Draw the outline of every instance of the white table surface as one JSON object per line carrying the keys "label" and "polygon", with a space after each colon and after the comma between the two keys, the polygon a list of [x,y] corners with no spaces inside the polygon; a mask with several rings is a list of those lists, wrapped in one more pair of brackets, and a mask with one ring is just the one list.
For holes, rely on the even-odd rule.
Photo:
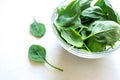
{"label": "white table surface", "polygon": [[[84,59],[73,55],[68,52],[61,47],[58,43],[53,32],[51,25],[51,16],[54,9],[62,0],[0,0],[0,80],[120,80],[120,50],[118,50],[113,54],[107,57],[100,59],[93,60],[89,59]],[[36,63],[29,60],[28,55],[28,49],[31,44],[37,44],[41,45],[45,47],[47,51],[47,58],[49,62],[64,69],[64,71],[63,72],[56,70],[45,64]],[[29,32],[29,27],[30,25],[33,21],[34,15],[36,19],[36,20],[45,24],[46,26],[46,32],[45,36],[39,39],[36,38],[32,36]],[[119,6],[120,1],[118,0],[111,0],[112,3],[117,11],[120,12],[120,4]]]}

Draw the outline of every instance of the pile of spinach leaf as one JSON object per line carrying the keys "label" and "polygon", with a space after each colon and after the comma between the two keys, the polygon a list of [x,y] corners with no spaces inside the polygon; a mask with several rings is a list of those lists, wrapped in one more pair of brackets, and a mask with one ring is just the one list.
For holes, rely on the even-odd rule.
{"label": "pile of spinach leaf", "polygon": [[112,6],[108,0],[97,0],[97,2],[95,4],[91,5],[91,2],[94,0],[73,0],[73,1],[69,3],[69,4],[65,6],[61,6],[61,4],[57,9],[57,17],[54,23],[54,26],[55,28],[58,32],[60,37],[66,42],[70,45],[74,47],[79,49],[83,49],[90,52],[100,52],[108,50],[107,47],[114,48],[115,43],[120,40],[120,17],[116,11],[112,8]]}

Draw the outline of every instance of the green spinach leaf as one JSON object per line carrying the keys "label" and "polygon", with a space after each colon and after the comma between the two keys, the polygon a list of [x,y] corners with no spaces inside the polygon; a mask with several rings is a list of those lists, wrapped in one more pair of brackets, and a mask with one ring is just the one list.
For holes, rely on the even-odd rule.
{"label": "green spinach leaf", "polygon": [[120,17],[116,11],[112,8],[112,6],[108,0],[98,0],[95,4],[95,6],[100,6],[103,10],[105,16],[103,17],[106,17],[107,20],[112,20],[120,24]]}
{"label": "green spinach leaf", "polygon": [[82,11],[81,15],[86,17],[95,18],[99,19],[102,18],[103,14],[102,9],[98,6],[93,6],[91,7],[90,7]]}
{"label": "green spinach leaf", "polygon": [[81,12],[80,5],[80,0],[73,0],[64,10],[63,12],[63,9],[61,13],[60,11],[60,15],[58,12],[58,17],[56,21],[56,24],[59,26],[63,27],[67,27],[73,24],[74,21],[79,17]]}
{"label": "green spinach leaf", "polygon": [[29,57],[32,61],[39,62],[45,62],[44,58],[46,58],[46,51],[44,47],[37,45],[32,45],[31,47],[30,45],[29,52]]}
{"label": "green spinach leaf", "polygon": [[66,28],[68,29],[62,29],[61,32],[61,37],[65,39],[65,41],[68,41],[66,42],[76,47],[82,47],[83,43],[82,37],[81,36],[78,32],[71,28]]}
{"label": "green spinach leaf", "polygon": [[92,6],[88,8],[86,8],[86,9],[82,11],[80,18],[81,18],[81,23],[84,25],[88,26],[93,22],[97,20],[105,20],[103,16],[104,16],[103,13],[102,9],[98,6]]}
{"label": "green spinach leaf", "polygon": [[89,51],[95,52],[99,52],[107,50],[106,49],[106,43],[100,43],[95,40],[96,38],[93,37],[95,36],[91,37],[87,40],[87,47],[91,50]]}
{"label": "green spinach leaf", "polygon": [[89,7],[90,7],[91,3],[93,0],[80,0],[80,4],[81,10],[82,11]]}
{"label": "green spinach leaf", "polygon": [[49,63],[46,59],[46,52],[45,48],[39,45],[33,45],[31,46],[30,46],[29,50],[28,54],[29,52],[29,57],[32,61],[39,62],[43,62],[41,63],[45,62],[52,67],[61,71],[63,71],[63,69],[61,69],[57,67],[56,67]]}
{"label": "green spinach leaf", "polygon": [[30,31],[33,36],[37,37],[41,37],[45,34],[46,30],[45,25],[42,23],[37,22],[34,18],[34,22],[30,25]]}
{"label": "green spinach leaf", "polygon": [[[110,45],[110,46],[114,44],[115,42],[119,40],[120,36],[120,25],[113,21],[98,21],[94,22],[89,28],[89,31],[91,31],[91,34],[85,39],[89,39],[87,41],[89,42],[87,42],[89,47],[90,47],[90,44],[92,48],[93,50],[97,50],[95,49],[96,48],[97,48],[97,49],[98,52],[98,49],[102,50],[100,49],[105,50],[103,49],[98,47],[103,47],[104,45],[108,46],[106,45]],[[93,44],[97,45],[96,46],[92,45],[94,46],[91,45]],[[93,47],[96,47],[94,49]],[[95,39],[92,39],[93,38]]]}

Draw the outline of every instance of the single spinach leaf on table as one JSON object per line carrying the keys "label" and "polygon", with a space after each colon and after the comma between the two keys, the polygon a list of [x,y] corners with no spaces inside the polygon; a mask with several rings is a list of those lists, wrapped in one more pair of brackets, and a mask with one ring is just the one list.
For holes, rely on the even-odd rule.
{"label": "single spinach leaf on table", "polygon": [[[118,41],[120,37],[120,25],[113,21],[97,21],[92,24],[91,25],[88,29],[90,32],[91,30],[91,33],[85,40],[87,39],[87,46],[89,46],[89,49],[91,45],[92,49],[94,48],[95,50],[95,48],[99,49],[99,48],[96,47],[101,47],[103,46],[106,45],[106,46],[109,45],[112,47],[116,41]],[[92,46],[91,44],[96,44]],[[99,46],[97,46],[98,43]],[[101,48],[100,48],[100,52],[101,50]],[[102,50],[104,50],[103,48]],[[93,38],[95,39],[92,39]]]}
{"label": "single spinach leaf on table", "polygon": [[30,25],[30,31],[33,36],[37,37],[41,37],[45,34],[46,30],[45,25],[42,23],[37,22],[34,18],[34,22]]}
{"label": "single spinach leaf on table", "polygon": [[46,58],[46,52],[45,48],[39,45],[32,45],[31,47],[30,45],[29,52],[29,58],[33,61],[38,62],[42,62],[42,63],[46,61],[42,58]]}
{"label": "single spinach leaf on table", "polygon": [[55,66],[54,66],[51,64],[46,60],[46,52],[45,48],[39,45],[31,45],[29,49],[28,55],[31,60],[37,62],[42,62],[43,63],[44,62],[51,66],[52,67],[58,70],[62,71],[64,70],[59,68]]}

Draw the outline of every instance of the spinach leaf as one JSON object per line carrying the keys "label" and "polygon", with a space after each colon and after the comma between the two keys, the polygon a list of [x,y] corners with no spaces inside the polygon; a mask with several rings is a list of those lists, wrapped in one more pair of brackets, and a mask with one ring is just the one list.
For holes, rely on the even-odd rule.
{"label": "spinach leaf", "polygon": [[87,40],[87,47],[91,50],[89,51],[95,52],[99,52],[107,50],[106,49],[106,45],[107,44],[103,43],[102,44],[96,41],[94,37],[95,36],[91,37]]}
{"label": "spinach leaf", "polygon": [[112,8],[112,6],[108,0],[98,0],[95,4],[95,6],[100,6],[103,10],[105,16],[103,17],[106,17],[107,20],[112,20],[120,24],[120,17],[116,11]]}
{"label": "spinach leaf", "polygon": [[93,22],[97,20],[105,20],[103,16],[103,12],[102,9],[98,6],[92,6],[82,11],[80,18],[81,18],[81,23],[84,25],[88,26]]}
{"label": "spinach leaf", "polygon": [[102,9],[100,7],[96,6],[92,6],[82,11],[81,15],[86,17],[95,18],[99,19],[102,18],[103,14]]}
{"label": "spinach leaf", "polygon": [[79,18],[77,19],[73,22],[75,24],[70,26],[71,27],[74,29],[82,28],[81,20]]}
{"label": "spinach leaf", "polygon": [[68,41],[66,42],[76,47],[82,47],[83,43],[82,37],[81,36],[78,32],[71,28],[66,28],[68,29],[62,29],[61,32],[61,37],[65,39],[65,41]]}
{"label": "spinach leaf", "polygon": [[74,0],[68,5],[67,6],[63,12],[63,9],[61,13],[60,11],[60,15],[58,12],[58,17],[56,21],[56,24],[59,26],[63,27],[67,27],[73,24],[74,21],[79,17],[81,12],[80,5],[80,0]]}
{"label": "spinach leaf", "polygon": [[45,25],[42,23],[37,22],[34,18],[34,22],[30,25],[30,31],[33,36],[37,37],[41,37],[45,34],[46,30]]}
{"label": "spinach leaf", "polygon": [[81,10],[82,11],[89,7],[90,7],[90,5],[93,0],[80,0],[80,4]]}
{"label": "spinach leaf", "polygon": [[57,7],[57,13],[60,15],[62,15],[66,7],[65,5],[61,5]]}
{"label": "spinach leaf", "polygon": [[63,71],[63,69],[61,69],[57,67],[56,67],[49,63],[46,59],[46,52],[45,48],[39,45],[31,45],[29,49],[29,53],[28,51],[29,55],[29,57],[32,61],[39,62],[43,62],[41,63],[45,62],[52,67],[61,71]]}
{"label": "spinach leaf", "polygon": [[45,62],[44,58],[46,58],[46,51],[44,47],[37,45],[32,45],[31,47],[30,45],[29,52],[29,57],[32,61],[39,62],[43,62],[41,63]]}
{"label": "spinach leaf", "polygon": [[[87,43],[89,44],[86,44],[94,50],[91,51],[95,50],[96,52],[96,48],[98,52],[99,50],[98,49],[103,50],[105,49],[100,48],[98,47],[102,47],[105,48],[102,46],[108,45],[112,46],[115,42],[119,40],[120,36],[120,25],[113,21],[97,21],[92,24],[91,25],[88,29],[89,29],[90,32],[91,30],[91,34],[85,39],[89,39],[87,40],[88,42]],[[96,44],[94,45],[92,47],[92,44]]]}

